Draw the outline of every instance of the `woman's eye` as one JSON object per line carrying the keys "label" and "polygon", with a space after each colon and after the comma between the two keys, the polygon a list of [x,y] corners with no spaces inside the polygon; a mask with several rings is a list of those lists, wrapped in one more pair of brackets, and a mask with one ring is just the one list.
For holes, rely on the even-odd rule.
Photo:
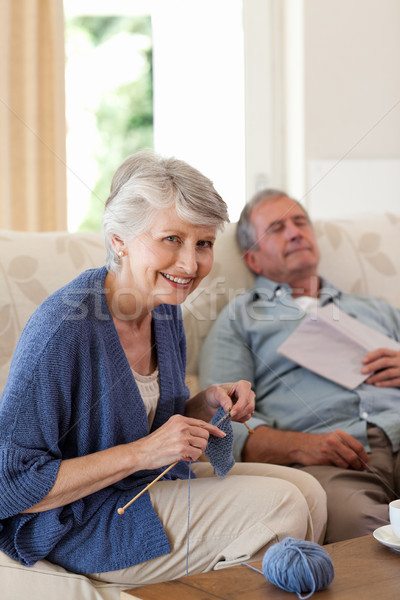
{"label": "woman's eye", "polygon": [[211,248],[213,247],[213,243],[212,241],[202,240],[198,242],[198,246],[202,247]]}
{"label": "woman's eye", "polygon": [[174,235],[170,235],[172,236],[167,236],[165,239],[168,241],[174,242],[178,241],[178,237]]}

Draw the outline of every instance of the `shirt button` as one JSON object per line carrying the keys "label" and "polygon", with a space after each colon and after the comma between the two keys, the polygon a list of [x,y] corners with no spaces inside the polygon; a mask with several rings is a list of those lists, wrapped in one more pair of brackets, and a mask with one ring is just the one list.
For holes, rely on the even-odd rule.
{"label": "shirt button", "polygon": [[365,411],[361,413],[361,415],[362,419],[367,420],[368,418],[368,413]]}

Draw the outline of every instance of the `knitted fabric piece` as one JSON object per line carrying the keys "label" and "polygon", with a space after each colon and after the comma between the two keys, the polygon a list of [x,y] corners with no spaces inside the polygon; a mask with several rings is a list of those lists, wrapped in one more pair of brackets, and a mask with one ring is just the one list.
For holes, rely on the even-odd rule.
{"label": "knitted fabric piece", "polygon": [[[231,470],[235,463],[232,453],[233,449],[233,434],[232,425],[230,419],[226,417],[217,427],[226,433],[226,438],[220,438],[211,435],[209,439],[205,453],[217,473],[220,477],[224,476]],[[220,407],[212,420],[212,424],[215,424],[226,415],[222,407]]]}

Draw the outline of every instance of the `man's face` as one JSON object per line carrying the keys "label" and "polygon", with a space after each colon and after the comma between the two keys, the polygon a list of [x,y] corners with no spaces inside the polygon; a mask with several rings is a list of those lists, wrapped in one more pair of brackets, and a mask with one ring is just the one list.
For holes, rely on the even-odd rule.
{"label": "man's face", "polygon": [[259,203],[250,213],[250,221],[255,227],[257,243],[257,249],[251,249],[245,255],[245,259],[249,267],[258,274],[262,275],[279,283],[285,282],[293,286],[303,278],[317,275],[318,264],[320,255],[313,229],[307,216],[301,207],[291,199],[285,196]]}

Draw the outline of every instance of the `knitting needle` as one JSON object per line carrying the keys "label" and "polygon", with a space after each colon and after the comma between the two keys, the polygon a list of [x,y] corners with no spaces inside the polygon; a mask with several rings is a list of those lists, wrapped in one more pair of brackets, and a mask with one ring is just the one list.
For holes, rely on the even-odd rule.
{"label": "knitting needle", "polygon": [[126,507],[127,508],[137,499],[153,485],[161,478],[180,461],[178,460],[172,464],[168,467],[158,476],[151,482],[140,492],[123,507],[117,509],[118,514],[123,515],[125,511]]}
{"label": "knitting needle", "polygon": [[251,428],[249,426],[246,422],[242,423],[245,425],[249,433],[249,434],[253,434],[254,432],[255,431]]}
{"label": "knitting needle", "polygon": [[215,423],[215,426],[217,426],[223,422],[225,420],[230,417],[230,415],[231,409],[229,409],[227,413],[219,420]]}
{"label": "knitting needle", "polygon": [[[123,507],[117,509],[118,514],[123,515],[126,509],[138,498],[145,492],[161,478],[172,468],[180,461],[176,461],[166,469],[131,500]],[[218,425],[230,416],[230,409],[227,414],[218,421],[215,425],[219,426]]]}
{"label": "knitting needle", "polygon": [[[217,422],[214,424],[217,426],[226,419],[230,417],[230,411],[229,409],[228,413]],[[245,425],[248,430],[249,434],[253,434],[254,432],[254,430],[250,428],[246,422],[242,423]]]}
{"label": "knitting needle", "polygon": [[[138,498],[145,492],[161,478],[172,468],[180,461],[178,459],[166,469],[149,484],[140,492],[123,507],[117,509],[118,514],[123,515],[126,509]],[[215,425],[217,426],[226,419],[230,417],[230,409],[225,416],[219,420]],[[245,422],[244,424],[248,430],[251,435],[254,431]]]}

